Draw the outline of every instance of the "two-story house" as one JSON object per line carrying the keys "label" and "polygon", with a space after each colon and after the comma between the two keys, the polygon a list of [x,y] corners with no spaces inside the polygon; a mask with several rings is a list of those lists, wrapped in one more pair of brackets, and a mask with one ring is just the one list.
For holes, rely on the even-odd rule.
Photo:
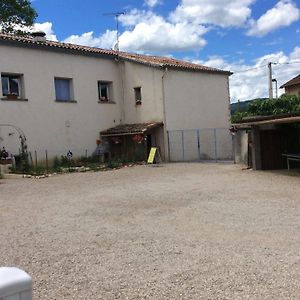
{"label": "two-story house", "polygon": [[[168,132],[176,130],[186,130],[206,128],[229,128],[229,72],[170,58],[141,55],[50,41],[46,41],[42,36],[32,37],[20,37],[0,34],[0,69],[1,77],[0,96],[0,147],[5,146],[9,152],[18,153],[19,146],[18,129],[25,133],[29,150],[40,160],[44,158],[46,150],[48,158],[63,155],[70,149],[75,156],[91,155],[96,147],[96,141],[105,137],[114,145],[123,144],[119,151],[128,152],[128,139],[145,146],[142,151],[148,151],[150,146],[158,146],[163,157],[168,160],[171,149]],[[230,132],[224,131],[227,139]]]}

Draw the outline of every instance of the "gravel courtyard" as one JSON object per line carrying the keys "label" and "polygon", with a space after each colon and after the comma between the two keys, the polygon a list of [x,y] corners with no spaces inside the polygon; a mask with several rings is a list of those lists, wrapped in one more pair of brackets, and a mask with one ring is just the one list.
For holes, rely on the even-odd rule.
{"label": "gravel courtyard", "polygon": [[0,181],[0,266],[19,266],[34,277],[34,299],[178,299],[300,299],[300,192],[299,177],[277,173],[242,170],[240,166],[221,164],[192,164],[169,164],[158,167],[140,166],[105,172],[59,175],[44,179],[13,179]]}

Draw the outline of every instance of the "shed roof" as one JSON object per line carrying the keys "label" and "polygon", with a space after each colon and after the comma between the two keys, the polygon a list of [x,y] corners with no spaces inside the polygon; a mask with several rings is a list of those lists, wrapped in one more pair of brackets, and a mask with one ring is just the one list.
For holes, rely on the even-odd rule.
{"label": "shed roof", "polygon": [[18,46],[29,46],[38,48],[43,49],[63,49],[77,52],[84,55],[88,54],[95,54],[104,55],[108,57],[116,58],[120,58],[126,60],[148,65],[154,67],[166,68],[167,67],[176,69],[196,71],[203,72],[216,73],[228,75],[232,75],[232,72],[218,69],[177,59],[167,57],[151,56],[124,52],[85,46],[68,43],[57,42],[53,41],[37,41],[31,37],[18,36],[14,35],[4,34],[0,34],[0,42],[13,43]]}
{"label": "shed roof", "polygon": [[298,75],[281,86],[280,88],[282,88],[298,84],[300,84],[300,74]]}
{"label": "shed roof", "polygon": [[276,115],[264,116],[256,116],[244,118],[241,122],[232,125],[237,127],[250,126],[260,125],[271,124],[278,124],[293,123],[300,122],[300,112],[296,112],[292,113],[289,113]]}
{"label": "shed roof", "polygon": [[124,135],[139,134],[143,134],[149,131],[158,127],[163,126],[163,122],[150,122],[146,123],[126,124],[116,126],[112,128],[110,128],[104,131],[100,132],[101,136],[111,136]]}

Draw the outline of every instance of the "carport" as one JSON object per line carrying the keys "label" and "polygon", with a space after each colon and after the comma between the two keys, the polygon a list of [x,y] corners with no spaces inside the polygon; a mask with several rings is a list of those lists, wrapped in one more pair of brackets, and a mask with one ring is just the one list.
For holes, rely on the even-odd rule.
{"label": "carport", "polygon": [[[248,162],[252,162],[250,166],[255,170],[262,170],[283,169],[288,168],[288,164],[292,167],[299,165],[300,159],[300,113],[289,113],[291,114],[286,114],[267,116],[257,116],[244,118],[243,121],[232,125],[239,131],[245,131],[246,128],[249,133],[247,147]],[[241,134],[236,136],[240,138]]]}

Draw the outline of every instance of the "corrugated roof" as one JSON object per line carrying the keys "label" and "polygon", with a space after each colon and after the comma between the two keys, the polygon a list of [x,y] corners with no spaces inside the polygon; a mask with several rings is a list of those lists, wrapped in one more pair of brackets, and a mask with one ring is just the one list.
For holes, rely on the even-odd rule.
{"label": "corrugated roof", "polygon": [[90,53],[111,56],[109,57],[121,58],[138,63],[145,64],[155,67],[180,69],[223,74],[229,75],[233,74],[231,72],[209,67],[202,65],[167,57],[152,56],[130,53],[119,51],[110,50],[67,43],[56,42],[48,40],[44,42],[36,41],[31,37],[27,37],[4,34],[0,34],[0,41],[14,42],[18,44],[25,45],[29,45],[37,47],[47,47],[55,49],[63,49],[77,51],[83,54]]}
{"label": "corrugated roof", "polygon": [[246,117],[242,119],[242,121],[232,125],[238,127],[248,125],[248,126],[270,124],[280,124],[298,122],[300,121],[300,112],[294,112],[292,113],[288,113],[275,115],[265,116],[258,116]]}
{"label": "corrugated roof", "polygon": [[163,122],[150,122],[146,123],[128,124],[119,125],[101,132],[100,131],[101,136],[111,136],[122,135],[139,134],[143,134],[148,131],[158,127],[163,126]]}
{"label": "corrugated roof", "polygon": [[299,75],[290,80],[281,86],[280,88],[282,88],[298,84],[300,84],[300,73]]}

